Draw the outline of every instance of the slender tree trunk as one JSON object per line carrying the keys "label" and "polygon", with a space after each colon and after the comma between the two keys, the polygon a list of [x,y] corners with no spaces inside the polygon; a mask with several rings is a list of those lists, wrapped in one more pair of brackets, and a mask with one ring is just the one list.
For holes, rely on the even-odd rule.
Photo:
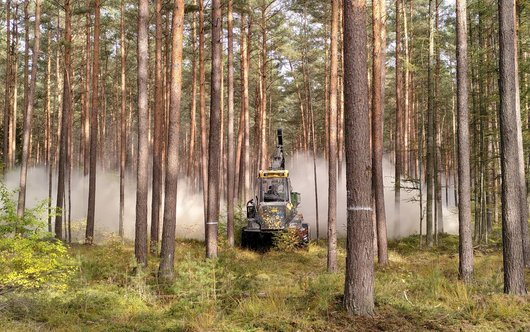
{"label": "slender tree trunk", "polygon": [[[324,108],[325,112],[324,121],[324,132],[329,134],[325,134],[325,150],[324,156],[325,160],[329,161],[329,149],[330,141],[329,143],[330,136],[330,108],[329,104],[330,92],[330,86],[331,71],[329,68],[328,59],[331,59],[330,54],[329,46],[326,40],[325,47],[325,54],[324,59],[326,59],[324,67],[325,78],[324,85]],[[328,26],[327,22],[324,26],[324,32],[327,37],[328,34]],[[330,36],[330,42],[332,37]],[[337,21],[338,23],[338,16]],[[333,7],[333,1],[332,4]]]}
{"label": "slender tree trunk", "polygon": [[[297,95],[299,104],[300,111],[301,125],[302,130],[301,141],[302,148],[304,152],[307,152],[309,137],[308,139],[309,134],[307,132],[306,120],[305,111],[305,105],[304,101],[302,97],[302,91],[295,78],[294,82]],[[289,60],[289,65],[293,76],[294,78],[295,73],[292,61]]]}
{"label": "slender tree trunk", "polygon": [[52,200],[51,185],[52,187],[51,180],[52,169],[51,158],[52,135],[51,92],[51,70],[52,64],[51,33],[48,33],[47,50],[47,58],[46,81],[46,91],[45,100],[46,120],[45,149],[46,167],[48,175],[48,201],[47,205],[48,213],[48,232],[52,234],[51,211]]}
{"label": "slender tree trunk", "polygon": [[336,212],[337,208],[337,114],[337,108],[338,100],[337,96],[338,80],[338,32],[339,0],[332,0],[331,37],[330,81],[329,88],[330,93],[329,124],[329,153],[328,176],[329,181],[328,198],[328,245],[327,268],[328,272],[336,273],[338,269],[337,262]]}
{"label": "slender tree trunk", "polygon": [[395,66],[396,102],[395,125],[395,135],[394,139],[395,153],[395,179],[394,188],[395,192],[394,209],[394,216],[395,226],[399,231],[400,225],[400,204],[401,200],[400,196],[401,184],[400,185],[402,170],[402,155],[403,133],[403,128],[402,124],[403,120],[402,95],[402,86],[401,55],[401,24],[400,20],[401,12],[401,0],[396,0],[396,8],[395,12],[396,18],[396,45]]}
{"label": "slender tree trunk", "polygon": [[387,239],[386,216],[384,198],[383,165],[383,110],[384,100],[385,56],[386,36],[385,27],[383,21],[383,16],[385,12],[385,4],[384,0],[374,0],[372,4],[373,26],[373,53],[372,112],[372,188],[375,201],[376,228],[377,238],[378,260],[380,265],[388,265]]}
{"label": "slender tree trunk", "polygon": [[[85,103],[83,106],[86,113],[85,114],[84,121],[82,125],[83,135],[84,154],[83,169],[83,174],[85,177],[89,175],[90,161],[90,146],[91,142],[90,137],[90,123],[91,119],[90,114],[90,75],[91,71],[90,60],[90,25],[91,27],[90,11],[87,11],[86,16],[86,22],[85,29],[86,39],[85,43],[86,51],[85,83]],[[89,5],[89,0],[87,0],[87,8]]]}
{"label": "slender tree trunk", "polygon": [[165,109],[163,100],[162,73],[162,0],[156,0],[156,4],[155,15],[156,19],[155,64],[155,95],[153,141],[153,166],[152,185],[151,218],[150,251],[152,254],[156,254],[158,250],[160,214],[160,205],[162,190],[162,168],[163,126]]}
{"label": "slender tree trunk", "polygon": [[268,163],[269,155],[268,157],[267,130],[266,132],[267,124],[267,109],[268,87],[268,76],[267,74],[268,66],[267,34],[267,9],[270,4],[268,4],[261,10],[261,56],[260,79],[261,92],[260,97],[261,118],[260,127],[260,143],[261,159],[259,169],[265,169],[268,167]]}
{"label": "slender tree trunk", "polygon": [[17,125],[18,101],[18,38],[18,4],[15,5],[14,21],[12,24],[12,40],[10,60],[11,76],[9,92],[10,92],[9,99],[12,103],[12,112],[10,116],[9,137],[9,148],[8,155],[9,163],[8,168],[14,168],[16,160],[16,147]]}
{"label": "slender tree trunk", "polygon": [[227,20],[228,36],[228,115],[228,128],[227,167],[227,238],[230,246],[234,246],[234,187],[235,179],[234,168],[235,164],[234,143],[234,88],[233,47],[233,23],[232,0],[228,0],[228,16]]}
{"label": "slender tree trunk", "polygon": [[[435,56],[436,60],[435,69],[434,92],[434,108],[435,120],[437,114],[443,118],[435,123],[435,150],[434,152],[435,158],[434,162],[435,166],[434,170],[435,192],[435,211],[436,215],[435,219],[436,224],[435,226],[436,230],[435,235],[436,239],[434,243],[438,244],[438,234],[443,232],[443,216],[442,195],[441,180],[442,172],[441,168],[442,164],[442,159],[441,138],[443,135],[444,122],[445,116],[441,114],[440,109],[440,68],[441,64],[440,57],[440,50],[439,43],[435,42]],[[439,8],[440,0],[436,0],[435,19],[435,34],[439,35]]]}
{"label": "slender tree trunk", "polygon": [[172,43],[170,99],[170,104],[166,166],[166,177],[164,211],[161,256],[159,271],[159,277],[164,280],[172,280],[174,276],[175,231],[176,227],[177,190],[179,151],[180,112],[181,100],[182,74],[182,58],[183,38],[184,16],[184,0],[174,0],[172,28]]}
{"label": "slender tree trunk", "polygon": [[317,242],[320,238],[319,215],[318,193],[317,170],[316,164],[317,152],[316,142],[314,113],[313,111],[311,93],[311,83],[309,74],[307,69],[307,65],[303,66],[303,73],[306,90],[306,100],[307,110],[309,114],[310,118],[308,119],[310,122],[310,132],[312,140],[311,142],[312,144],[313,170],[314,189],[315,197],[315,216],[316,236]]}
{"label": "slender tree trunk", "polygon": [[68,174],[69,160],[68,154],[69,154],[70,123],[71,103],[72,105],[71,94],[71,85],[70,81],[71,65],[71,49],[70,47],[72,38],[71,23],[71,4],[69,0],[65,0],[64,4],[65,14],[65,32],[64,63],[63,97],[59,149],[58,177],[57,192],[57,207],[62,209],[61,214],[57,215],[55,223],[55,238],[68,240],[67,229],[63,235],[62,224],[67,221],[67,216],[65,206],[65,188],[66,178]]}
{"label": "slender tree trunk", "polygon": [[29,16],[29,9],[30,1],[24,1],[24,22],[25,32],[24,37],[25,35],[24,46],[24,67],[23,90],[23,101],[24,113],[27,108],[29,89],[29,46],[30,48],[29,37],[30,33],[29,31],[30,27]]}
{"label": "slender tree trunk", "polygon": [[348,209],[346,274],[344,296],[344,306],[350,315],[372,315],[374,310],[373,235],[371,193],[371,181],[370,124],[368,109],[368,86],[366,65],[367,61],[366,9],[364,0],[343,1],[344,57],[344,82],[345,130],[347,181],[347,203]]}
{"label": "slender tree trunk", "polygon": [[237,145],[236,149],[235,154],[234,193],[233,192],[234,199],[234,203],[240,201],[243,190],[241,190],[242,185],[244,185],[244,175],[245,171],[243,163],[244,157],[243,158],[244,150],[243,152],[244,136],[244,126],[245,120],[244,116],[244,111],[240,109],[239,120],[238,132],[237,141]]}
{"label": "slender tree trunk", "polygon": [[148,133],[149,129],[148,118],[148,31],[149,5],[148,0],[139,0],[138,7],[138,142],[137,177],[136,204],[135,243],[135,256],[138,263],[143,266],[147,266],[147,215],[148,193],[148,166],[149,150]]}
{"label": "slender tree trunk", "polygon": [[[519,27],[518,20],[520,20],[520,10],[516,10],[517,20],[514,21],[515,49],[514,56],[516,88],[515,94],[517,129],[517,140],[519,152],[520,188],[521,229],[524,263],[525,267],[530,267],[530,234],[528,222],[529,216],[528,197],[525,170],[525,156],[522,133],[521,106],[519,68],[519,56],[520,58],[518,33]],[[520,0],[515,0],[518,5]]]}
{"label": "slender tree trunk", "polygon": [[95,0],[94,5],[94,30],[92,64],[92,109],[90,119],[90,156],[89,179],[89,190],[88,205],[87,222],[85,238],[85,244],[92,244],[94,239],[95,215],[96,180],[97,170],[98,135],[99,84],[99,79],[100,63],[99,59],[100,29],[100,14],[101,0]]}
{"label": "slender tree trunk", "polygon": [[411,115],[410,98],[410,60],[409,37],[408,21],[407,18],[406,3],[402,2],[403,22],[404,34],[403,39],[404,45],[403,50],[405,54],[404,64],[404,83],[403,96],[404,126],[402,131],[403,135],[403,145],[402,156],[404,173],[410,177],[411,173],[411,151],[410,146],[411,138],[411,125],[412,119]]}
{"label": "slender tree trunk", "polygon": [[[190,139],[188,159],[187,170],[187,175],[189,179],[192,179],[196,173],[194,170],[195,162],[195,152],[196,130],[196,107],[197,73],[197,61],[196,57],[197,49],[197,35],[196,18],[196,14],[193,12],[192,23],[192,83],[192,89],[190,117]],[[194,0],[192,4],[196,5],[196,0]]]}
{"label": "slender tree trunk", "polygon": [[240,15],[240,91],[240,113],[238,133],[236,157],[236,168],[235,172],[236,178],[236,183],[234,186],[235,191],[234,196],[237,199],[243,199],[246,203],[245,181],[246,167],[244,163],[245,161],[245,129],[246,105],[248,105],[248,72],[246,69],[247,47],[246,19],[244,14],[242,12]]}
{"label": "slender tree trunk", "polygon": [[33,111],[37,78],[38,59],[40,43],[40,0],[36,0],[35,5],[35,16],[34,39],[32,54],[31,82],[28,96],[27,105],[25,109],[23,131],[22,161],[21,164],[19,193],[17,211],[17,216],[22,217],[25,210],[26,188],[28,162],[30,154],[30,141]]}
{"label": "slender tree trunk", "polygon": [[244,111],[244,167],[245,171],[243,197],[247,199],[251,192],[251,178],[250,174],[251,170],[250,163],[250,116],[249,93],[249,71],[250,63],[249,61],[251,49],[250,45],[251,25],[251,20],[248,25],[248,33],[245,32],[246,22],[243,15],[242,17],[242,34],[245,36],[242,36],[241,54],[243,67],[242,72],[243,77],[242,81],[242,111]]}
{"label": "slender tree trunk", "polygon": [[11,81],[12,77],[11,70],[12,72],[11,63],[11,16],[10,18],[11,10],[11,0],[6,0],[6,55],[5,70],[6,74],[5,89],[3,127],[4,132],[3,136],[3,165],[2,170],[4,174],[11,162],[10,157],[10,153],[11,149],[10,144],[10,125],[11,121],[10,117],[11,113]]}
{"label": "slender tree trunk", "polygon": [[122,0],[120,10],[121,14],[120,21],[120,49],[121,71],[121,89],[120,87],[121,96],[120,131],[120,189],[119,224],[119,235],[122,239],[124,236],[124,216],[125,194],[124,188],[125,184],[125,175],[126,159],[127,155],[126,150],[127,135],[126,124],[127,120],[126,107],[126,56],[125,49],[126,45],[125,38],[125,11],[124,0]]}
{"label": "slender tree trunk", "polygon": [[426,226],[427,242],[428,247],[433,245],[433,230],[434,222],[433,218],[434,186],[434,161],[435,157],[434,152],[435,148],[434,139],[434,115],[433,81],[432,76],[434,56],[434,14],[435,0],[429,0],[429,40],[428,75],[428,84],[427,131],[427,167],[426,174],[427,196],[427,224]]}
{"label": "slender tree trunk", "polygon": [[208,152],[207,135],[206,112],[205,80],[206,79],[205,72],[205,38],[204,15],[204,0],[199,0],[199,101],[200,115],[201,137],[201,171],[204,209],[205,223],[207,219],[208,185]]}
{"label": "slender tree trunk", "polygon": [[499,87],[500,91],[500,122],[502,181],[502,222],[504,273],[504,291],[509,294],[522,295],[527,293],[525,284],[523,251],[521,233],[521,196],[520,179],[521,173],[519,160],[518,131],[517,121],[516,67],[515,58],[516,54],[515,35],[515,10],[513,1],[500,0],[498,5],[499,11],[499,33],[500,55],[499,61],[500,73]]}
{"label": "slender tree trunk", "polygon": [[220,0],[212,0],[212,60],[211,83],[210,124],[208,155],[208,194],[207,217],[205,221],[206,249],[206,258],[217,258],[217,242],[219,211],[219,180],[220,170],[219,166],[220,160],[221,117],[221,65],[221,29],[222,21]]}
{"label": "slender tree trunk", "polygon": [[458,203],[459,215],[459,276],[464,282],[469,283],[473,277],[473,246],[471,228],[471,223],[470,166],[469,135],[468,90],[468,65],[467,42],[467,7],[466,0],[457,0],[456,4],[457,26],[456,46],[457,56],[457,96],[458,118],[458,192],[459,201]]}

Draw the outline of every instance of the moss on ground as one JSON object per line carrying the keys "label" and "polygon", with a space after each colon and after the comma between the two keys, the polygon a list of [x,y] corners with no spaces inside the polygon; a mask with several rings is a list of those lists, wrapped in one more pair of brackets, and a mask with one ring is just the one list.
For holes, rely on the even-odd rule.
{"label": "moss on ground", "polygon": [[[169,285],[158,285],[156,278],[157,258],[151,257],[148,268],[134,272],[133,245],[113,240],[105,245],[88,247],[76,245],[70,247],[70,252],[77,261],[77,272],[66,291],[42,290],[38,292],[11,294],[0,297],[0,330],[17,331],[47,330],[62,331],[361,331],[365,330],[398,331],[434,330],[439,331],[464,331],[530,330],[530,298],[503,295],[501,246],[494,238],[490,245],[477,247],[475,253],[475,281],[469,287],[460,282],[457,275],[457,237],[445,235],[440,237],[438,247],[431,249],[419,249],[419,237],[411,237],[390,243],[390,264],[386,267],[376,267],[376,315],[371,318],[350,318],[343,312],[340,305],[344,280],[344,243],[340,245],[340,274],[326,273],[326,247],[324,242],[311,244],[308,249],[286,252],[274,251],[260,253],[239,249],[223,249],[218,261],[205,261],[203,244],[195,241],[178,241],[177,246],[175,282]],[[530,272],[527,271],[527,280],[530,285]]]}

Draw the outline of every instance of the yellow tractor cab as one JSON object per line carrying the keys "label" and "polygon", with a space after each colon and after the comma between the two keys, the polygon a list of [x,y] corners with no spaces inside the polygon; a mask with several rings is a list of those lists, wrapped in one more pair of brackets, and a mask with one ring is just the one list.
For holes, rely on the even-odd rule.
{"label": "yellow tractor cab", "polygon": [[247,204],[247,225],[242,232],[242,246],[255,249],[260,248],[272,242],[273,236],[279,232],[293,230],[299,235],[300,245],[308,244],[310,235],[309,225],[303,222],[303,216],[296,211],[300,203],[300,194],[293,191],[289,177],[289,171],[284,169],[285,161],[283,155],[282,130],[278,129],[278,144],[276,153],[273,159],[271,168],[267,170],[260,170],[257,178],[255,199],[251,199]]}

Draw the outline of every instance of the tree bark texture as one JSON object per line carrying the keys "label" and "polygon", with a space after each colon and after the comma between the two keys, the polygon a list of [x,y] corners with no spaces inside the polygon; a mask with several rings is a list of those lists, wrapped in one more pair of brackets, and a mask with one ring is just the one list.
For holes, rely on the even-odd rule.
{"label": "tree bark texture", "polygon": [[148,32],[149,4],[148,0],[139,0],[138,5],[138,106],[138,144],[137,167],[136,211],[135,234],[135,255],[138,265],[147,266],[147,215],[148,193],[148,160],[149,156],[148,137],[149,126],[148,109]]}
{"label": "tree bark texture", "polygon": [[395,226],[399,231],[400,215],[400,204],[401,200],[400,196],[402,167],[403,129],[402,85],[401,58],[401,23],[400,19],[401,11],[401,0],[395,0],[396,30],[396,42],[395,65],[395,78],[396,100],[395,125],[395,135],[394,139],[395,155],[395,179],[394,188],[395,192],[394,207],[394,216]]}
{"label": "tree bark texture", "polygon": [[121,71],[121,102],[120,125],[120,188],[119,225],[119,235],[122,239],[124,235],[124,215],[125,193],[124,187],[125,185],[125,172],[127,152],[127,134],[126,125],[127,121],[126,106],[126,68],[125,35],[125,15],[124,0],[122,0],[121,2],[120,35],[120,49]]}
{"label": "tree bark texture", "polygon": [[515,41],[515,4],[513,0],[500,0],[498,4],[499,12],[499,33],[500,55],[499,59],[500,75],[499,85],[500,91],[500,121],[502,184],[502,221],[504,280],[504,291],[509,294],[522,295],[526,294],[521,227],[521,210],[519,205],[521,201],[519,150],[517,139],[518,134],[516,104],[516,75],[515,56],[516,52]]}
{"label": "tree bark texture", "polygon": [[472,280],[473,274],[473,248],[471,222],[471,207],[470,170],[469,127],[468,94],[468,64],[467,41],[467,7],[466,0],[457,0],[456,4],[457,26],[456,48],[457,56],[457,89],[458,135],[458,187],[459,233],[459,276],[464,282],[468,283]]}
{"label": "tree bark texture", "polygon": [[212,0],[212,59],[211,82],[210,119],[210,125],[208,153],[208,183],[207,190],[208,192],[207,217],[205,221],[206,249],[206,257],[211,259],[217,257],[217,242],[219,215],[220,186],[220,154],[221,120],[221,65],[221,30],[222,26],[221,7],[220,0]]}
{"label": "tree bark texture", "polygon": [[166,162],[166,178],[162,242],[159,275],[163,280],[172,280],[174,276],[175,231],[176,227],[177,189],[179,158],[178,152],[180,144],[179,140],[180,124],[181,91],[182,85],[182,60],[183,38],[184,16],[184,0],[175,0],[173,10],[172,33],[171,79],[170,90],[170,105],[168,135],[167,155]]}
{"label": "tree bark texture", "polygon": [[34,40],[32,54],[31,83],[29,88],[27,104],[25,108],[23,127],[23,138],[22,155],[20,175],[19,191],[17,211],[17,215],[21,218],[24,213],[25,208],[26,190],[27,173],[29,158],[31,152],[30,147],[30,140],[34,103],[37,77],[38,57],[40,46],[40,0],[36,0],[35,15]]}
{"label": "tree bark texture", "polygon": [[385,28],[383,22],[383,16],[385,12],[385,5],[384,0],[373,0],[372,6],[373,24],[373,43],[372,108],[372,188],[373,191],[376,221],[377,247],[378,251],[378,261],[380,265],[386,265],[388,261],[386,216],[384,198],[383,167],[383,118],[385,66],[384,68],[386,39]]}
{"label": "tree bark texture", "polygon": [[160,214],[162,187],[162,170],[163,126],[165,111],[163,98],[162,73],[162,0],[156,0],[155,17],[156,22],[155,43],[155,96],[154,119],[152,156],[153,160],[152,188],[151,221],[150,244],[150,252],[156,254],[158,248],[159,234]]}
{"label": "tree bark texture", "polygon": [[366,51],[367,42],[366,23],[366,6],[364,0],[345,0],[343,5],[344,71],[344,124],[346,149],[347,187],[347,246],[346,271],[344,297],[344,305],[349,314],[364,315],[372,315],[374,310],[374,279],[373,256],[372,194],[371,185],[372,170],[370,147],[370,126],[368,100],[367,56]]}
{"label": "tree bark texture", "polygon": [[95,0],[94,5],[94,29],[92,67],[92,101],[90,119],[90,156],[89,179],[89,190],[88,205],[87,222],[85,238],[85,243],[92,244],[94,239],[95,215],[96,180],[97,173],[98,125],[99,101],[99,81],[100,61],[99,57],[100,33],[100,14],[101,0]]}
{"label": "tree bark texture", "polygon": [[66,0],[64,4],[65,14],[65,40],[66,42],[64,48],[64,69],[62,114],[60,126],[61,126],[60,134],[59,151],[58,176],[57,181],[57,190],[56,207],[63,210],[56,216],[55,225],[55,237],[60,240],[64,237],[62,228],[62,224],[66,217],[64,208],[65,190],[65,176],[67,172],[67,150],[69,143],[69,121],[71,109],[71,87],[70,83],[71,63],[71,51],[70,46],[72,38],[71,31],[71,12],[70,1]]}
{"label": "tree bark texture", "polygon": [[230,246],[234,246],[234,182],[235,176],[234,172],[235,168],[234,137],[234,79],[233,56],[233,23],[232,0],[228,0],[228,15],[227,19],[228,37],[228,89],[228,126],[227,167],[227,238]]}
{"label": "tree bark texture", "polygon": [[329,152],[328,177],[329,181],[328,198],[328,231],[327,235],[328,241],[328,245],[327,268],[328,272],[336,272],[338,268],[337,263],[337,240],[336,229],[337,195],[337,108],[338,100],[337,96],[338,82],[338,32],[339,0],[332,0],[331,37],[330,79],[329,126]]}

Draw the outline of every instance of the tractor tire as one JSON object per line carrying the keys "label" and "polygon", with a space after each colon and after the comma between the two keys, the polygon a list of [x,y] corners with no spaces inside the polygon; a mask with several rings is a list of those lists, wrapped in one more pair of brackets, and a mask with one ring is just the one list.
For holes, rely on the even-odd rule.
{"label": "tractor tire", "polygon": [[251,234],[245,230],[247,229],[245,228],[243,228],[241,232],[241,247],[244,248],[249,249],[251,245]]}
{"label": "tractor tire", "polygon": [[265,252],[269,250],[273,246],[273,242],[274,234],[265,232],[258,232],[246,231],[246,228],[243,228],[241,235],[241,247],[247,249],[260,252]]}

